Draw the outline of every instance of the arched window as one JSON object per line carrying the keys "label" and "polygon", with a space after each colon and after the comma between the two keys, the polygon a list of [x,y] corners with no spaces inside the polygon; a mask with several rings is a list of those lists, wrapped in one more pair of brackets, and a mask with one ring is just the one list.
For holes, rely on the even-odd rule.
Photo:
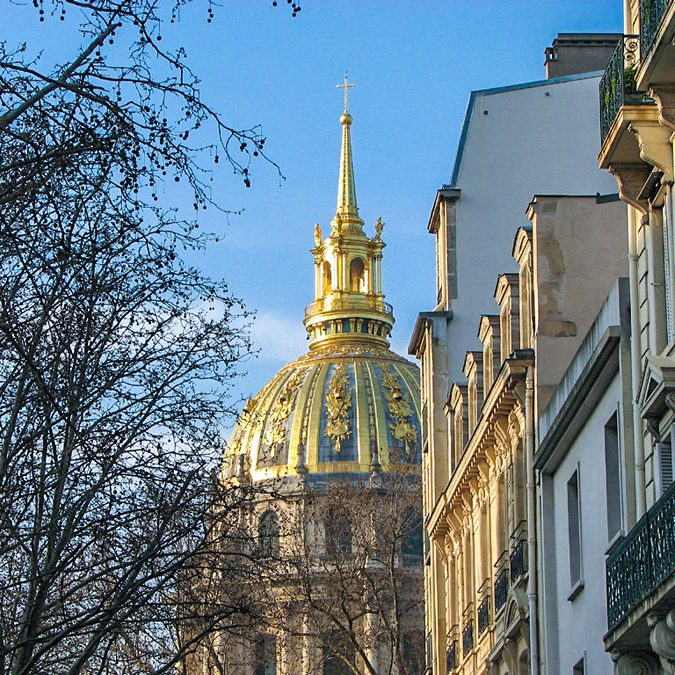
{"label": "arched window", "polygon": [[271,635],[262,635],[256,640],[255,649],[255,664],[254,675],[276,675],[277,671],[276,640],[275,636]]}
{"label": "arched window", "polygon": [[330,262],[324,261],[322,269],[322,285],[323,295],[328,294],[332,289],[332,274]]}
{"label": "arched window", "polygon": [[336,509],[331,509],[326,519],[324,524],[326,539],[326,552],[330,555],[335,557],[341,555],[352,553],[352,531],[351,524],[348,517],[342,512]]}
{"label": "arched window", "polygon": [[359,258],[354,258],[350,263],[349,269],[350,273],[350,285],[349,287],[350,291],[359,292],[366,292],[365,281],[365,267],[363,259]]}
{"label": "arched window", "polygon": [[279,550],[279,539],[280,533],[279,518],[275,511],[267,510],[261,517],[259,523],[259,543],[262,553],[269,556],[278,554]]}
{"label": "arched window", "polygon": [[406,675],[423,675],[425,667],[424,640],[421,631],[413,631],[404,634],[402,638],[401,651],[403,661]]}
{"label": "arched window", "polygon": [[325,640],[322,652],[322,671],[323,675],[352,675],[354,671],[355,657],[354,648],[348,644],[347,640],[338,636],[334,635]]}
{"label": "arched window", "polygon": [[404,563],[414,563],[423,556],[423,528],[422,517],[418,510],[411,507],[406,510],[404,515],[403,524],[404,530],[402,544],[402,552],[404,556]]}

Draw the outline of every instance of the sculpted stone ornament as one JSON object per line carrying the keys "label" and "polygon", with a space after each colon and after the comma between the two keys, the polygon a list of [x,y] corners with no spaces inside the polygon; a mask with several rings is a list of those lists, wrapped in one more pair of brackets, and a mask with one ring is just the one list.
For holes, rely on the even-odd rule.
{"label": "sculpted stone ornament", "polygon": [[393,437],[403,442],[406,448],[406,452],[410,455],[417,438],[417,434],[415,428],[410,422],[413,412],[408,397],[403,394],[403,388],[392,367],[383,368],[383,381],[385,388],[384,396],[387,403],[390,415],[395,419],[390,425],[390,429]]}
{"label": "sculpted stone ornament", "polygon": [[342,233],[342,217],[340,213],[336,213],[334,220],[334,230],[337,235],[341,235]]}
{"label": "sculpted stone ornament", "polygon": [[343,441],[351,435],[351,431],[349,427],[349,412],[352,405],[352,393],[349,387],[349,380],[345,363],[335,367],[326,396],[326,410],[327,422],[324,434],[333,440],[336,453],[340,453]]}
{"label": "sculpted stone ornament", "polygon": [[286,438],[286,423],[292,411],[298,389],[303,380],[301,372],[296,372],[288,381],[284,386],[271,411],[264,441],[268,447],[270,457],[274,459],[280,447],[284,442]]}
{"label": "sculpted stone ornament", "polygon": [[322,231],[321,227],[319,223],[316,223],[315,226],[314,235],[315,243],[316,247],[320,247],[322,244],[323,240]]}
{"label": "sculpted stone ornament", "polygon": [[384,223],[382,221],[381,217],[378,217],[376,222],[375,229],[375,236],[374,238],[376,242],[380,242],[381,240],[381,235],[384,227]]}

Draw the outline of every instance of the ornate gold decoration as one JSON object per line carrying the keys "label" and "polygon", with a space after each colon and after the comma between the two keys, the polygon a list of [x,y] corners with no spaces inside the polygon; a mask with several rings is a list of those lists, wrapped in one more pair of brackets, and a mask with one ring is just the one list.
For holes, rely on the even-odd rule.
{"label": "ornate gold decoration", "polygon": [[323,239],[322,230],[320,224],[316,223],[315,226],[314,235],[315,243],[316,247],[320,247],[322,244]]}
{"label": "ornate gold decoration", "polygon": [[292,411],[298,389],[303,382],[302,372],[298,371],[288,381],[283,388],[279,396],[276,400],[270,414],[269,421],[264,441],[266,445],[270,448],[270,454],[273,459],[279,448],[285,440],[286,436],[286,424],[289,416]]}
{"label": "ornate gold decoration", "polygon": [[352,393],[349,387],[349,380],[345,364],[339,364],[335,368],[326,397],[326,407],[327,423],[324,430],[325,435],[333,440],[337,454],[341,451],[342,442],[352,434],[349,425],[349,411],[352,405]]}
{"label": "ornate gold decoration", "polygon": [[392,367],[388,366],[382,370],[385,390],[384,394],[390,414],[395,420],[389,425],[393,438],[404,442],[407,451],[410,455],[411,445],[415,443],[417,436],[415,428],[410,422],[413,412],[408,398],[403,392],[403,388]]}

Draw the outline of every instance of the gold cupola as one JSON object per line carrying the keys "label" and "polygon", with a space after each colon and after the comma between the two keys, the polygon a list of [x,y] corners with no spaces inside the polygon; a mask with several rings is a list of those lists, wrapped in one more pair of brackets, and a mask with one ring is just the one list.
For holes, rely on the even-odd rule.
{"label": "gold cupola", "polygon": [[421,447],[419,372],[416,365],[389,350],[388,336],[394,322],[391,305],[385,304],[381,286],[382,221],[378,218],[373,237],[366,236],[357,205],[350,132],[352,118],[348,111],[346,92],[352,85],[345,81],[345,107],[340,119],[342,134],[337,207],[329,235],[324,239],[320,225],[315,226],[315,246],[312,250],[316,271],[315,300],[306,308],[304,324],[311,338],[309,352],[282,368],[257,395],[249,400],[228,443],[223,469],[226,476],[250,479],[324,480],[328,475],[365,474],[401,467],[414,472],[420,471]]}
{"label": "gold cupola", "polygon": [[339,171],[337,205],[336,213],[332,221],[330,234],[324,239],[320,225],[315,225],[315,246],[312,250],[315,266],[315,300],[306,307],[304,324],[311,340],[310,350],[330,342],[361,340],[374,341],[386,345],[394,322],[392,306],[384,302],[381,278],[382,251],[385,245],[381,238],[383,223],[379,217],[376,223],[374,236],[369,238],[363,230],[364,222],[359,216],[353,166],[351,139],[352,118],[348,110],[348,87],[354,86],[346,78],[342,86],[345,91],[344,111],[340,118],[342,129],[342,142]]}

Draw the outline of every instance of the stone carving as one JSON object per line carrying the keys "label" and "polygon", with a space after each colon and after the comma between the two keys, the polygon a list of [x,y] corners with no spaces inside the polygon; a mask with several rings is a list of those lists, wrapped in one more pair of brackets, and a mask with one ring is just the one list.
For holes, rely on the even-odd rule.
{"label": "stone carving", "polygon": [[326,396],[326,409],[327,423],[325,427],[325,435],[333,440],[336,452],[340,453],[342,444],[351,434],[349,426],[349,412],[352,405],[352,393],[349,387],[349,380],[345,363],[336,366]]}
{"label": "stone carving", "polygon": [[374,238],[376,242],[380,242],[381,240],[381,235],[384,227],[384,223],[383,223],[381,218],[379,217],[378,217],[376,222],[375,229],[375,236]]}
{"label": "stone carving", "polygon": [[650,628],[650,643],[654,652],[658,655],[664,672],[675,672],[675,632],[671,627],[675,621],[675,609],[671,609],[668,613],[667,617],[662,618],[656,614],[652,614],[647,617],[647,621]]}
{"label": "stone carving", "polygon": [[391,416],[395,419],[390,425],[391,434],[395,439],[403,442],[409,455],[417,438],[415,427],[411,424],[410,419],[414,414],[408,398],[403,392],[403,388],[392,366],[383,368],[383,382],[385,389],[384,395]]}
{"label": "stone carving", "polygon": [[269,449],[269,456],[274,459],[279,449],[286,439],[287,421],[292,411],[298,389],[303,382],[302,372],[298,371],[287,381],[277,399],[271,411],[264,440],[265,444]]}
{"label": "stone carving", "polygon": [[614,671],[615,675],[659,675],[660,670],[658,661],[653,653],[636,651],[637,652],[629,652],[622,654],[612,654],[612,657],[615,662]]}
{"label": "stone carving", "polygon": [[318,224],[315,224],[314,236],[315,242],[316,247],[320,247],[322,244],[322,230],[320,224],[316,223]]}

